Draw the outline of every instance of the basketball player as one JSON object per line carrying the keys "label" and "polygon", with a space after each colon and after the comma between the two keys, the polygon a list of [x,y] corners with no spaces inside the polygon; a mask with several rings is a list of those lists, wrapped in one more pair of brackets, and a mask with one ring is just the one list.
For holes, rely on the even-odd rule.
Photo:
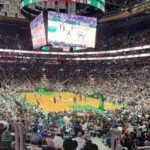
{"label": "basketball player", "polygon": [[53,100],[54,104],[56,104],[56,97],[54,95]]}
{"label": "basketball player", "polygon": [[42,102],[42,95],[40,93],[40,99]]}
{"label": "basketball player", "polygon": [[63,25],[62,24],[63,32],[65,32],[65,26]]}
{"label": "basketball player", "polygon": [[62,100],[61,93],[60,95],[59,93],[59,97],[60,103]]}
{"label": "basketball player", "polygon": [[35,100],[36,98],[36,94],[34,94]]}
{"label": "basketball player", "polygon": [[25,93],[24,98],[26,101],[26,95]]}
{"label": "basketball player", "polygon": [[37,99],[37,107],[38,109],[40,104],[38,100]]}
{"label": "basketball player", "polygon": [[60,32],[62,28],[62,24],[60,24],[59,29],[60,27]]}
{"label": "basketball player", "polygon": [[82,102],[82,95],[80,93],[79,97],[79,101]]}
{"label": "basketball player", "polygon": [[86,103],[86,93],[84,96],[84,100]]}
{"label": "basketball player", "polygon": [[76,101],[76,97],[75,94],[73,100],[74,104],[78,103]]}
{"label": "basketball player", "polygon": [[115,107],[115,99],[113,99],[113,104]]}

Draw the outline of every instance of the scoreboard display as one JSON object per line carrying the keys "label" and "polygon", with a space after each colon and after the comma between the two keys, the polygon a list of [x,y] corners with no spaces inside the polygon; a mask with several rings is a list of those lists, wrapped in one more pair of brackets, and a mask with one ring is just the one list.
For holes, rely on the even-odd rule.
{"label": "scoreboard display", "polygon": [[79,49],[91,48],[95,48],[96,35],[97,25],[97,18],[80,16],[78,15],[68,14],[49,11],[48,10],[47,17],[44,18],[43,12],[38,15],[30,24],[31,33],[32,37],[33,48],[36,49],[46,45],[51,45],[54,47],[71,47]]}
{"label": "scoreboard display", "polygon": [[53,2],[57,1],[62,2],[74,2],[86,4],[97,8],[103,11],[104,13],[105,9],[105,0],[23,0],[21,4],[22,8],[24,6],[28,6],[28,5],[40,2]]}
{"label": "scoreboard display", "polygon": [[42,13],[36,17],[30,24],[31,33],[33,46],[34,49],[39,48],[41,46],[46,45],[47,41],[46,40],[46,36],[45,27],[43,13]]}
{"label": "scoreboard display", "polygon": [[80,16],[54,12],[48,12],[48,44],[62,46],[81,47],[85,48],[90,47],[94,48],[95,46],[96,31],[97,25],[97,18],[87,17]]}

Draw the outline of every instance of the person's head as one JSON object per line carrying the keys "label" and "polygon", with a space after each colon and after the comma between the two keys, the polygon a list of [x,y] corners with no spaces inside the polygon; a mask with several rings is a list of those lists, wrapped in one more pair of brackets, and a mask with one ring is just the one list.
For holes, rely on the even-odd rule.
{"label": "person's head", "polygon": [[76,143],[70,139],[66,139],[63,143],[63,146],[64,150],[74,150],[75,146],[76,148]]}
{"label": "person's head", "polygon": [[0,124],[0,128],[3,128],[4,126],[1,122]]}
{"label": "person's head", "polygon": [[73,140],[72,142],[73,150],[77,150],[75,149],[79,146],[78,145],[77,141]]}
{"label": "person's head", "polygon": [[33,129],[34,134],[35,132],[36,134],[38,130],[35,126]]}
{"label": "person's head", "polygon": [[82,132],[78,132],[77,135],[77,137],[82,137]]}
{"label": "person's head", "polygon": [[50,133],[52,134],[48,135],[48,137],[54,139],[55,135],[55,133]]}
{"label": "person's head", "polygon": [[45,150],[58,150],[56,148],[52,147],[49,147],[45,148]]}
{"label": "person's head", "polygon": [[92,143],[90,144],[85,145],[84,150],[98,150],[98,146],[95,144]]}
{"label": "person's head", "polygon": [[85,145],[92,144],[92,141],[91,140],[87,140],[86,143],[87,144]]}

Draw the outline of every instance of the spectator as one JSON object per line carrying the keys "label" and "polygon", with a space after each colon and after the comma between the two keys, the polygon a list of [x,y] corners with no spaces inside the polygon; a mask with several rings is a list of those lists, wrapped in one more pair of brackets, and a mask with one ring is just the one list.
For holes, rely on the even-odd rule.
{"label": "spectator", "polygon": [[77,133],[77,137],[73,139],[73,140],[77,141],[78,145],[77,150],[82,150],[84,147],[86,142],[85,141],[83,137],[82,138],[82,134],[83,133],[79,132]]}

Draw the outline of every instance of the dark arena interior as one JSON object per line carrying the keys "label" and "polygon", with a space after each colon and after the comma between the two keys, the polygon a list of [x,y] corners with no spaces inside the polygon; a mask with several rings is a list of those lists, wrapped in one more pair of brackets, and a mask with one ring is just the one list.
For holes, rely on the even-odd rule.
{"label": "dark arena interior", "polygon": [[150,0],[0,0],[0,150],[150,150]]}

